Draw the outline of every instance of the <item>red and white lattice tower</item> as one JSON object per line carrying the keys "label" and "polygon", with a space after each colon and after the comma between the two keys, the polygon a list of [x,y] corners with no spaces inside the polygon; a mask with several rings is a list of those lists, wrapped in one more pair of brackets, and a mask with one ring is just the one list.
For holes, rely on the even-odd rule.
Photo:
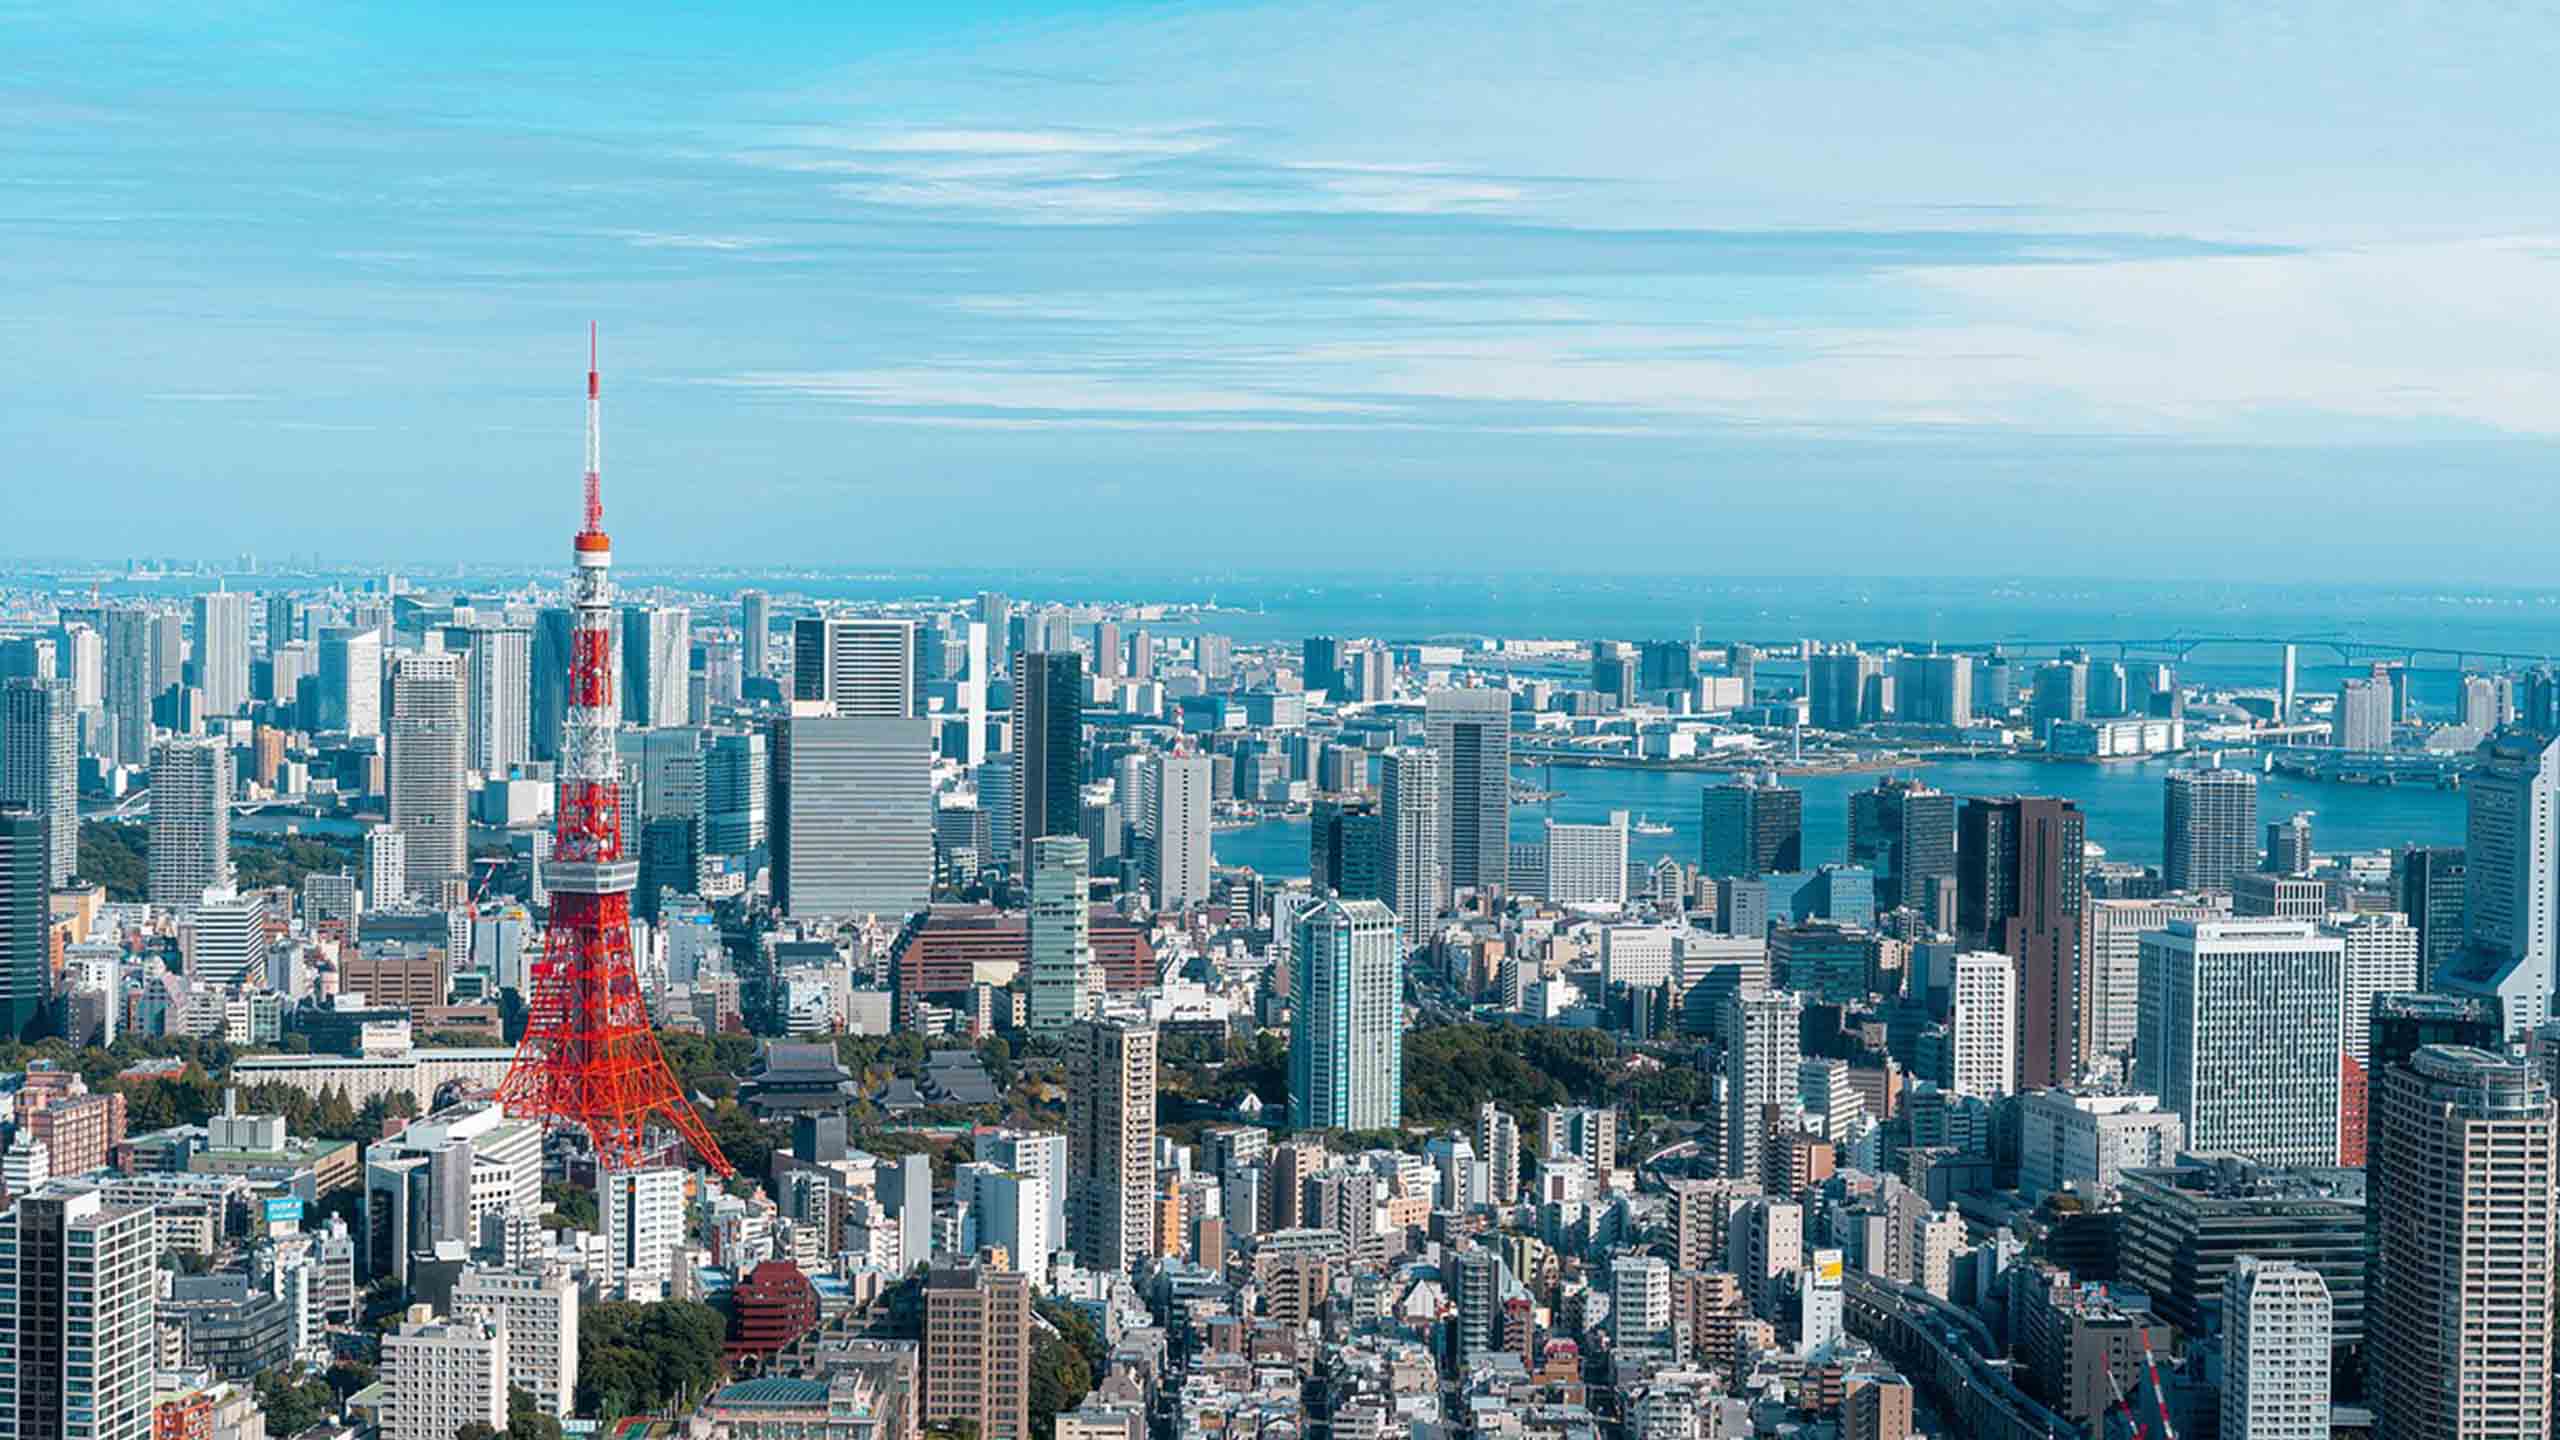
{"label": "red and white lattice tower", "polygon": [[653,1032],[632,962],[629,900],[637,879],[637,865],[624,846],[616,736],[620,712],[612,665],[611,544],[601,525],[599,388],[591,331],[591,367],[588,373],[584,524],[573,540],[574,565],[569,593],[574,619],[556,802],[554,847],[543,873],[551,906],[544,948],[528,979],[527,1026],[499,1096],[509,1113],[586,1132],[601,1171],[649,1165],[677,1137],[722,1176],[732,1170],[670,1069]]}

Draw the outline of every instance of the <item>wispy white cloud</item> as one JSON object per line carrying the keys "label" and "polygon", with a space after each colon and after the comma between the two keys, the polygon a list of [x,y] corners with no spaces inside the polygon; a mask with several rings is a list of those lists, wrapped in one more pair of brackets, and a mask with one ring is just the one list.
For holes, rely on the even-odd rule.
{"label": "wispy white cloud", "polygon": [[626,236],[626,242],[635,247],[645,249],[688,250],[726,252],[751,250],[779,243],[769,238],[753,235],[640,233]]}

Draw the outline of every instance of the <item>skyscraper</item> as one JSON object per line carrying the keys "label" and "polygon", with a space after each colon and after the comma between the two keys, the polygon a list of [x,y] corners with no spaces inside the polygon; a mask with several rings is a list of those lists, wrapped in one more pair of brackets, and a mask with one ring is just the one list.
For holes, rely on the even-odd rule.
{"label": "skyscraper", "polygon": [[1802,792],[1779,785],[1773,777],[1747,773],[1728,784],[1707,787],[1701,791],[1701,875],[1712,878],[1755,878],[1762,875],[1793,873],[1802,869]]}
{"label": "skyscraper", "polygon": [[1800,1001],[1793,992],[1773,991],[1762,993],[1737,993],[1728,998],[1718,1024],[1718,1043],[1724,1066],[1725,1113],[1723,1126],[1724,1176],[1756,1180],[1761,1172],[1764,1106],[1790,1106],[1797,1092],[1797,1072],[1801,1056],[1799,1031]]}
{"label": "skyscraper", "polygon": [[1032,1331],[1030,1288],[1026,1275],[983,1265],[932,1268],[924,1286],[925,1316],[922,1377],[922,1411],[926,1427],[942,1433],[961,1432],[988,1440],[1030,1440],[1029,1402]]}
{"label": "skyscraper", "polygon": [[227,745],[219,740],[180,738],[163,742],[152,751],[150,841],[148,858],[150,903],[175,911],[192,911],[206,890],[231,883],[229,850],[232,771]]}
{"label": "skyscraper", "polygon": [[920,718],[854,718],[795,716],[775,720],[771,738],[772,886],[775,908],[792,916],[905,916],[929,904],[933,874],[933,808],[930,722]]}
{"label": "skyscraper", "polygon": [[625,722],[645,727],[677,727],[689,723],[690,611],[683,606],[629,605],[622,611],[621,690]]}
{"label": "skyscraper", "polygon": [[2019,981],[2019,1087],[2024,1091],[2071,1084],[2076,1053],[2084,909],[2086,903],[2084,817],[2073,802],[2056,798],[2019,796],[2000,799],[1967,799],[1958,815],[1957,931],[1964,942],[2001,950],[2017,962]]}
{"label": "skyscraper", "polygon": [[2088,666],[2084,660],[2056,660],[2035,671],[2031,703],[2031,718],[2038,738],[2049,738],[2054,724],[2082,720],[2088,717]]}
{"label": "skyscraper", "polygon": [[468,631],[466,764],[485,777],[503,778],[532,757],[532,633],[524,628],[485,626]]}
{"label": "skyscraper", "polygon": [[266,986],[268,949],[263,896],[254,893],[244,896],[228,886],[206,891],[195,908],[188,926],[187,961],[189,976],[206,989],[224,993]]}
{"label": "skyscraper", "polygon": [[2165,930],[2142,937],[2142,1000],[2135,1083],[2185,1119],[2189,1147],[2202,1152],[2231,1151],[2271,1165],[2336,1165],[2340,1152],[2343,944],[2307,920],[2172,921]]}
{"label": "skyscraper", "polygon": [[2283,820],[2266,822],[2266,843],[2262,866],[2268,873],[2289,876],[2309,874],[2314,860],[2312,813],[2298,812]]}
{"label": "skyscraper", "polygon": [[2396,907],[2418,932],[2421,956],[2420,988],[2433,988],[2443,967],[2461,952],[2464,941],[2467,858],[2462,847],[2404,847],[2396,858]]}
{"label": "skyscraper", "polygon": [[909,718],[924,715],[922,659],[916,623],[911,620],[870,617],[822,617],[798,619],[793,626],[792,696],[795,700],[822,702],[838,717]]}
{"label": "skyscraper", "polygon": [[1311,636],[1304,639],[1301,645],[1301,679],[1303,687],[1308,693],[1336,699],[1341,689],[1343,649],[1341,640],[1332,636]]}
{"label": "skyscraper", "polygon": [[1154,1210],[1158,1035],[1152,1025],[1120,1018],[1080,1021],[1069,1033],[1067,1238],[1082,1267],[1128,1273],[1152,1252],[1150,1223]]}
{"label": "skyscraper", "polygon": [[1359,1130],[1393,1129],[1401,1123],[1403,948],[1395,913],[1379,901],[1326,897],[1298,918],[1290,953],[1295,967],[1289,996],[1296,1010],[1290,1036],[1291,1121],[1296,1127]]}
{"label": "skyscraper", "polygon": [[2013,960],[1997,951],[1971,951],[1954,956],[1949,1025],[1949,1066],[1938,1082],[1951,1093],[1991,1100],[2017,1091],[2017,1030],[2014,1014],[2017,988]]}
{"label": "skyscraper", "polygon": [[250,693],[249,596],[225,591],[200,595],[195,598],[196,666],[199,687],[204,691],[207,714],[219,716],[235,716],[244,713]]}
{"label": "skyscraper", "polygon": [[744,674],[763,678],[771,673],[769,654],[771,641],[771,599],[764,591],[750,589],[741,591],[738,598],[741,616],[741,651]]}
{"label": "skyscraper", "polygon": [[2369,1050],[2373,1004],[2377,996],[2420,991],[2426,983],[2421,973],[2418,935],[2404,917],[2392,911],[2331,916],[2322,926],[2323,934],[2341,941],[2343,974],[2342,1042],[2346,1052],[2369,1071],[2373,1058]]}
{"label": "skyscraper", "polygon": [[371,628],[329,627],[320,634],[318,729],[359,738],[382,735],[382,640],[380,632]]}
{"label": "skyscraper", "polygon": [[2430,1045],[2378,1072],[2374,1089],[2375,1152],[2386,1159],[2366,1199],[2380,1230],[2375,1274],[2389,1278],[2371,1299],[2372,1372],[2381,1433],[2402,1440],[2484,1440],[2547,1435],[2551,1421],[2555,1223],[2554,1109],[2551,1094],[2532,1066],[2477,1048]]}
{"label": "skyscraper", "polygon": [[1843,731],[1886,718],[1883,656],[1862,653],[1853,648],[1815,653],[1806,658],[1807,722],[1816,729]]}
{"label": "skyscraper", "polygon": [[1212,826],[1210,794],[1212,763],[1206,754],[1148,754],[1141,767],[1142,790],[1135,822],[1144,857],[1147,882],[1157,908],[1172,910],[1208,900]]}
{"label": "skyscraper", "polygon": [[271,656],[280,648],[299,639],[299,607],[291,594],[279,590],[265,597],[265,653]]}
{"label": "skyscraper", "polygon": [[1433,690],[1425,698],[1425,725],[1429,748],[1439,756],[1449,835],[1448,882],[1453,889],[1500,890],[1508,881],[1509,848],[1511,696],[1506,689]]}
{"label": "skyscraper", "polygon": [[77,868],[78,837],[77,780],[77,724],[71,684],[63,680],[24,678],[10,680],[0,690],[0,806],[22,806],[46,823],[48,884],[58,887],[69,883]]}
{"label": "skyscraper", "polygon": [[2342,749],[2376,751],[2389,749],[2393,736],[2393,698],[2388,682],[2378,678],[2350,678],[2342,682],[2337,702],[2333,744]]}
{"label": "skyscraper", "polygon": [[0,805],[0,1039],[33,1041],[42,1034],[50,992],[49,900],[47,822],[35,813]]}
{"label": "skyscraper", "polygon": [[2164,779],[2164,885],[2171,891],[2228,892],[2236,874],[2255,868],[2258,851],[2257,775],[2244,769],[2180,769],[2171,770]]}
{"label": "skyscraper", "polygon": [[1907,724],[1924,724],[1962,729],[1973,725],[1971,656],[1952,654],[1926,654],[1897,656],[1893,667],[1895,718]]}
{"label": "skyscraper", "polygon": [[465,744],[467,723],[459,658],[449,654],[403,653],[390,666],[387,736],[388,819],[406,838],[406,880],[416,890],[432,895],[443,882],[468,879],[468,823]]}
{"label": "skyscraper", "polygon": [[1310,826],[1310,884],[1317,893],[1338,893],[1345,899],[1384,898],[1380,866],[1383,824],[1377,804],[1361,796],[1318,795],[1312,803]]}
{"label": "skyscraper", "polygon": [[2365,1063],[2368,1080],[2361,1141],[2365,1157],[2366,1187],[2364,1264],[2368,1313],[2378,1317],[2385,1313],[2379,1300],[2392,1278],[2382,1265],[2379,1195],[2398,1192],[2404,1184],[2390,1174],[2405,1155],[2382,1144],[2382,1085],[2391,1070],[2406,1065],[2420,1049],[2433,1045],[2494,1050],[2503,1044],[2504,1029],[2494,998],[2410,992],[2377,996],[2372,1006]]}
{"label": "skyscraper", "polygon": [[2494,996],[2500,1003],[2510,1037],[2526,1034],[2550,1017],[2554,984],[2555,924],[2560,922],[2560,826],[2560,739],[2520,731],[2500,735],[2481,746],[2480,762],[2464,782],[2468,816],[2466,833],[2465,944],[2436,980],[2437,988]]}
{"label": "skyscraper", "polygon": [[706,850],[715,855],[745,855],[768,841],[770,763],[766,731],[759,729],[715,732],[705,755]]}
{"label": "skyscraper", "polygon": [[[1956,872],[1955,798],[1914,779],[1889,777],[1850,797],[1848,820],[1848,862],[1872,871],[1879,909],[1907,907],[1927,913],[1934,903],[1939,883]],[[1939,917],[1942,926],[1954,917]]]}
{"label": "skyscraper", "polygon": [[2222,1293],[2224,1382],[2220,1413],[2223,1434],[2248,1440],[2328,1440],[2331,1430],[2332,1302],[2328,1286],[2317,1271],[2286,1261],[2242,1256],[2227,1275]]}
{"label": "skyscraper", "polygon": [[98,1187],[65,1179],[18,1197],[0,1219],[0,1337],[6,1338],[8,1363],[0,1366],[0,1440],[145,1440],[153,1434],[153,1384],[157,1347],[156,1258],[160,1250],[151,1205],[109,1205]]}
{"label": "skyscraper", "polygon": [[411,893],[407,878],[405,833],[394,826],[386,824],[373,826],[365,835],[366,880],[365,887],[368,906],[377,909],[396,908],[405,902]]}
{"label": "skyscraper", "polygon": [[1378,872],[1382,899],[1398,914],[1406,944],[1421,945],[1451,901],[1446,852],[1448,830],[1443,819],[1445,790],[1440,778],[1441,756],[1433,750],[1398,747],[1384,751],[1380,758],[1380,842]]}
{"label": "skyscraper", "polygon": [[1005,857],[1018,873],[1028,873],[1028,841],[1047,835],[1081,834],[1084,763],[1082,730],[1083,676],[1081,657],[1071,651],[1028,651],[1016,657],[1012,689],[1012,710],[1015,739],[1016,836],[1023,848]]}
{"label": "skyscraper", "polygon": [[1055,835],[1032,841],[1029,873],[1029,1024],[1034,1033],[1057,1034],[1075,1021],[1091,1016],[1099,987],[1090,942],[1089,847],[1082,837]]}

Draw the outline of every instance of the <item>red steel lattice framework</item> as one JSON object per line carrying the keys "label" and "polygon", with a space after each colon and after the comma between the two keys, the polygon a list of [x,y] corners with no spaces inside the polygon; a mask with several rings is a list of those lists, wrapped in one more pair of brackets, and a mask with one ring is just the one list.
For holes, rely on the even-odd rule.
{"label": "red steel lattice framework", "polygon": [[619,711],[612,666],[611,544],[601,525],[599,385],[591,330],[583,526],[574,539],[570,599],[574,615],[552,855],[543,870],[551,908],[543,952],[530,971],[527,1028],[499,1093],[507,1112],[585,1131],[602,1171],[648,1165],[661,1148],[650,1132],[672,1132],[721,1176],[733,1171],[680,1086],[653,1032],[631,958],[630,901],[638,866],[624,848],[616,737]]}

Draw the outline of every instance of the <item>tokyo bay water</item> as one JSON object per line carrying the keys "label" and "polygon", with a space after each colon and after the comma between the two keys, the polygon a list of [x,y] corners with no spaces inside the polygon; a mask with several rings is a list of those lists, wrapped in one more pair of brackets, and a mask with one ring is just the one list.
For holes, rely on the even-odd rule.
{"label": "tokyo bay water", "polygon": [[[2193,758],[2092,765],[2006,758],[1952,759],[1898,770],[1961,797],[2026,793],[2068,797],[2086,813],[2088,838],[2112,859],[2158,864],[2162,858],[2162,776]],[[1699,853],[1699,792],[1724,775],[1627,768],[1554,767],[1552,772],[1523,765],[1514,771],[1521,780],[1561,792],[1551,803],[1514,805],[1514,840],[1535,840],[1545,819],[1574,823],[1601,822],[1616,809],[1671,825],[1672,834],[1630,836],[1630,863],[1648,865],[1665,855],[1693,864]],[[2465,810],[2462,792],[2418,785],[2378,786],[2315,783],[2280,775],[2262,775],[2258,802],[2261,821],[2312,811],[2315,846],[2323,853],[2383,849],[2411,843],[2457,845],[2463,842]],[[1786,775],[1781,782],[1804,793],[1804,856],[1807,867],[1845,858],[1848,796],[1881,778],[1869,773]],[[1213,836],[1213,852],[1219,864],[1248,866],[1271,878],[1296,878],[1308,874],[1308,830],[1304,819],[1270,819]]]}

